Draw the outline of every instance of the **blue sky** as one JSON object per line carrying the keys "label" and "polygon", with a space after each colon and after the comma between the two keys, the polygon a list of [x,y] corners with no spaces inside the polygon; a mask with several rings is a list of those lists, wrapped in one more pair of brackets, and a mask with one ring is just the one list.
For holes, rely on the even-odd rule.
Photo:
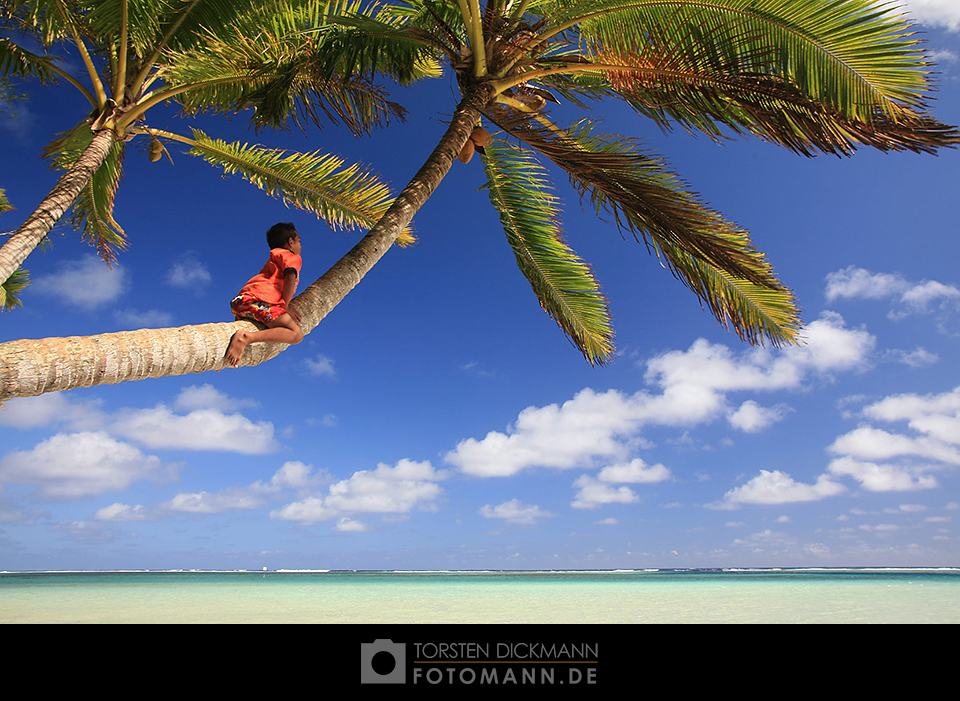
{"label": "blue sky", "polygon": [[[861,151],[851,159],[803,158],[750,138],[719,145],[681,133],[667,134],[612,104],[596,112],[605,130],[641,137],[718,210],[750,231],[802,306],[807,345],[781,350],[749,348],[727,332],[643,248],[594,217],[558,177],[567,242],[591,264],[611,302],[620,356],[610,367],[591,368],[541,310],[516,266],[485,194],[480,163],[457,165],[414,221],[419,244],[391,251],[303,343],[258,367],[92,388],[10,401],[0,416],[0,569],[203,568],[350,568],[423,569],[766,566],[948,566],[960,556],[960,290],[955,195],[960,177],[960,151],[928,156]],[[317,278],[357,240],[358,232],[338,232],[185,154],[154,164],[136,147],[127,156],[116,212],[131,245],[110,270],[64,225],[27,263],[35,283],[23,293],[24,307],[0,317],[0,341],[230,320],[228,301],[266,259],[265,230],[276,221],[295,221],[302,235],[305,282]],[[413,175],[439,136],[455,104],[455,88],[447,78],[393,94],[411,112],[408,121],[357,142],[335,127],[302,133],[249,133],[242,118],[185,120],[171,112],[150,113],[149,125],[183,133],[196,124],[213,136],[305,151],[322,150],[371,166],[397,189]],[[29,99],[0,122],[0,184],[17,210],[2,216],[3,229],[14,228],[56,181],[37,154],[52,136],[79,121],[85,102],[68,86],[39,91],[28,85]],[[941,65],[934,112],[941,121],[960,125],[960,11],[952,0],[910,2]]]}

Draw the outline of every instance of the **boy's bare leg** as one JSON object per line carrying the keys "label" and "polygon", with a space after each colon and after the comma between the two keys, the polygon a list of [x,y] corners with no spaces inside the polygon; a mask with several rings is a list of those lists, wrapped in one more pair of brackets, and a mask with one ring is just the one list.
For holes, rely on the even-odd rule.
{"label": "boy's bare leg", "polygon": [[255,331],[240,330],[235,333],[228,347],[226,354],[226,360],[232,367],[237,367],[244,350],[250,343],[269,342],[296,344],[302,340],[303,334],[298,324],[288,312],[269,323],[267,329]]}

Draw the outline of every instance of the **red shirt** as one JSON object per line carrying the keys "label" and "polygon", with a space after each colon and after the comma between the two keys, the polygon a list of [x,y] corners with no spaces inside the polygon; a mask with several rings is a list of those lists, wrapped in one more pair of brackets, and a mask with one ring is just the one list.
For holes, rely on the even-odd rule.
{"label": "red shirt", "polygon": [[271,249],[269,258],[259,274],[250,279],[240,292],[239,295],[250,295],[266,303],[273,305],[283,304],[283,292],[286,272],[292,270],[298,277],[302,264],[301,257],[284,248]]}

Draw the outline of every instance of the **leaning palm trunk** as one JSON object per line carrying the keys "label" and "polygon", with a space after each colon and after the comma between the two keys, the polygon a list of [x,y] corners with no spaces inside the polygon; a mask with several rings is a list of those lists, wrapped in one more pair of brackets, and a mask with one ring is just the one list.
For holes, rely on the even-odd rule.
{"label": "leaning palm trunk", "polygon": [[[103,334],[94,336],[11,341],[0,345],[0,401],[81,387],[160,377],[219,370],[226,366],[224,355],[233,333],[244,328],[253,328],[252,322],[237,321],[162,329],[149,329]],[[482,109],[490,99],[490,92],[482,87],[465,96],[440,142],[425,163],[382,218],[363,239],[318,280],[290,302],[302,315],[302,330],[308,334],[351,291],[386,252],[440,183],[469,137]],[[274,357],[286,348],[285,344],[263,344],[248,345],[239,365],[256,365]]]}
{"label": "leaning palm trunk", "polygon": [[107,157],[117,140],[115,132],[111,129],[103,129],[97,133],[78,159],[64,174],[54,188],[19,229],[10,236],[0,249],[0,281],[7,280],[36,247],[71,206]]}

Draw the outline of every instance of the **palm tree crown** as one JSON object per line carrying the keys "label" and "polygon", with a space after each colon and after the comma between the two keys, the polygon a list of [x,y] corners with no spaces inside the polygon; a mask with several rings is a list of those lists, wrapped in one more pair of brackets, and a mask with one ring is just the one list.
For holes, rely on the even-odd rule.
{"label": "palm tree crown", "polygon": [[[0,11],[0,23],[16,39],[0,38],[0,77],[34,78],[43,83],[65,79],[89,102],[87,116],[76,127],[54,139],[43,152],[64,174],[60,184],[0,250],[0,279],[6,280],[71,205],[73,223],[109,263],[126,244],[125,235],[112,213],[128,142],[138,137],[150,141],[150,160],[160,160],[174,141],[190,145],[190,152],[232,172],[239,173],[262,188],[339,226],[370,228],[392,199],[386,187],[367,171],[322,153],[300,154],[220,142],[198,132],[182,135],[151,128],[145,121],[150,108],[165,102],[178,103],[187,115],[205,111],[237,113],[253,107],[251,121],[257,128],[328,122],[343,123],[358,135],[404,115],[367,76],[355,72],[345,79],[335,66],[322,66],[308,60],[315,37],[305,38],[301,30],[323,28],[328,13],[352,12],[353,5],[306,0],[13,0]],[[78,52],[83,75],[72,75],[52,56],[31,51],[32,43]],[[432,70],[429,65],[406,60],[395,70],[385,58],[381,68],[406,81]]]}
{"label": "palm tree crown", "polygon": [[924,98],[930,88],[928,63],[909,23],[870,0],[488,0],[408,0],[337,19],[354,30],[357,44],[372,36],[422,44],[452,68],[463,96],[480,95],[478,128],[485,122],[501,136],[490,144],[486,128],[464,142],[461,161],[480,151],[490,193],[520,267],[543,306],[592,363],[606,363],[614,349],[606,302],[587,265],[561,239],[557,208],[544,162],[558,166],[585,200],[644,243],[721,321],[749,342],[793,343],[801,324],[791,293],[777,280],[769,263],[751,245],[748,234],[705,206],[659,158],[646,152],[635,138],[600,133],[592,120],[561,126],[549,115],[550,104],[564,102],[581,107],[603,98],[616,98],[665,129],[675,125],[722,140],[727,134],[750,134],[808,156],[818,153],[849,155],[861,144],[892,151],[932,152],[960,141],[960,132],[927,116]]}

